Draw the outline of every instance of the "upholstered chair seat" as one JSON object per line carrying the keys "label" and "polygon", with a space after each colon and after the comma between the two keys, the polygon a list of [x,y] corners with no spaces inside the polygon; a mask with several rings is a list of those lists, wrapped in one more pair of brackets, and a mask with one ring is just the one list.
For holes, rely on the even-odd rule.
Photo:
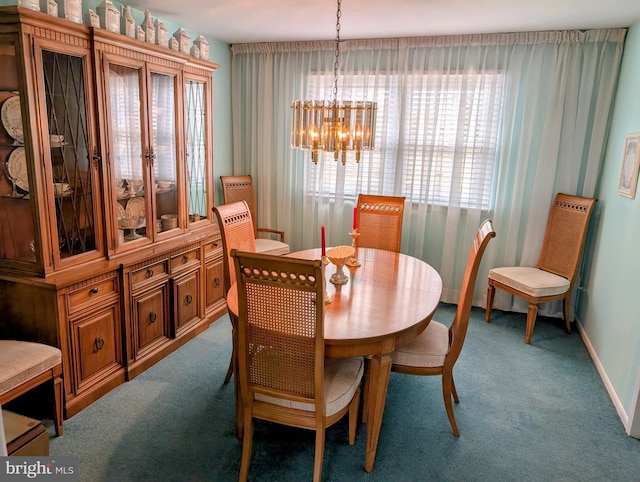
{"label": "upholstered chair seat", "polygon": [[525,293],[534,297],[539,297],[559,295],[568,291],[571,285],[568,279],[563,277],[537,268],[529,267],[501,267],[490,270],[490,278],[514,289]]}
{"label": "upholstered chair seat", "polygon": [[62,435],[63,429],[62,398],[62,364],[61,350],[55,347],[40,343],[12,340],[0,340],[0,405],[8,402],[36,387],[48,381],[52,381],[54,392],[55,406],[52,416],[55,426],[57,435]]}
{"label": "upholstered chair seat", "polygon": [[255,241],[256,248],[256,252],[273,255],[285,255],[290,252],[290,248],[288,244],[281,242],[277,240],[266,238],[256,238]]}
{"label": "upholstered chair seat", "polygon": [[443,366],[449,347],[449,331],[447,327],[439,322],[432,320],[424,331],[414,340],[409,344],[396,349],[391,355],[393,363],[405,366],[420,367],[430,367]]}

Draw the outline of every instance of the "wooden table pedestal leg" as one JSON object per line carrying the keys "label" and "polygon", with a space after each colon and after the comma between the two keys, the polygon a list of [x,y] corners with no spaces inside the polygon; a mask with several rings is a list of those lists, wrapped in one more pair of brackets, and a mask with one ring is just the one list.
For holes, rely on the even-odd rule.
{"label": "wooden table pedestal leg", "polygon": [[367,438],[366,449],[365,470],[370,473],[373,469],[381,426],[387,390],[391,369],[392,361],[389,355],[375,355],[370,358],[369,387],[369,400],[367,428]]}

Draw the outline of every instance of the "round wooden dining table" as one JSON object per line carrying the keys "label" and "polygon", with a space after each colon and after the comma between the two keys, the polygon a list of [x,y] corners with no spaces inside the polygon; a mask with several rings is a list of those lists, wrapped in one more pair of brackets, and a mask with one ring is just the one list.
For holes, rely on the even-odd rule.
{"label": "round wooden dining table", "polygon": [[[392,362],[390,355],[396,348],[410,342],[426,328],[439,304],[442,290],[442,280],[437,271],[422,260],[401,253],[369,248],[358,248],[357,255],[361,267],[345,267],[344,271],[349,275],[349,281],[341,285],[334,285],[328,280],[335,271],[335,266],[328,264],[325,270],[327,296],[331,301],[325,305],[324,332],[326,357],[344,357],[367,356],[369,360],[367,406],[364,407],[367,423],[365,470],[370,473],[373,469]],[[304,259],[321,259],[321,249],[311,249],[292,253],[286,256]],[[237,290],[234,284],[227,294],[227,303],[230,311],[237,314]]]}

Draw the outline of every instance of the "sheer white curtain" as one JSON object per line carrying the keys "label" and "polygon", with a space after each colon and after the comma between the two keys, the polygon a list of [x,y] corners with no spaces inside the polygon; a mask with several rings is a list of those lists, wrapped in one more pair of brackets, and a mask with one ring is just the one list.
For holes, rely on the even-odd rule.
{"label": "sheer white curtain", "polygon": [[[251,173],[256,181],[260,222],[285,230],[293,250],[319,245],[319,225],[326,225],[329,245],[349,243],[350,214],[358,193],[401,195],[407,197],[401,251],[425,260],[438,269],[443,279],[443,301],[456,302],[471,241],[482,219],[493,218],[498,236],[486,252],[473,304],[484,305],[487,271],[491,266],[536,263],[550,202],[557,191],[589,196],[595,192],[626,30],[578,31],[371,40],[342,42],[337,99],[377,101],[376,150],[364,154],[359,165],[350,157],[345,167],[330,154],[313,166],[308,153],[290,149],[291,101],[299,98],[332,99],[334,42],[320,42],[232,45],[232,103],[235,173]],[[511,298],[496,297],[496,308],[511,309]]]}

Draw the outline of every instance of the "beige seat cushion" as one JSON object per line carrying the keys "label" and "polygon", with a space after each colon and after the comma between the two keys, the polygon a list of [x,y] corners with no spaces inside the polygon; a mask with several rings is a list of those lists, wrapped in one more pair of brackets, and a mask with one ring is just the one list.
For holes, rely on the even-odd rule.
{"label": "beige seat cushion", "polygon": [[533,297],[541,297],[559,295],[567,292],[570,286],[570,282],[565,278],[534,267],[502,267],[491,269],[489,273],[489,278],[499,282],[509,287],[527,294]]}
{"label": "beige seat cushion", "polygon": [[284,255],[289,254],[290,250],[289,245],[276,240],[264,238],[256,238],[256,252],[258,253],[274,255]]}
{"label": "beige seat cushion", "polygon": [[61,351],[57,348],[48,345],[32,342],[9,340],[0,340],[0,394],[4,394],[52,368],[61,363]]}
{"label": "beige seat cushion", "polygon": [[392,360],[394,364],[417,367],[433,367],[442,366],[449,348],[449,339],[448,328],[444,325],[436,321],[432,320],[418,337],[409,344],[396,349],[391,355]]}
{"label": "beige seat cushion", "polygon": [[[345,359],[326,359],[324,371],[325,405],[326,403],[325,415],[329,416],[334,414],[349,404],[360,384],[364,371],[364,363],[362,358],[347,358]],[[292,401],[262,394],[256,393],[256,400],[262,401],[285,407],[308,411],[314,411],[316,407],[312,404]]]}

